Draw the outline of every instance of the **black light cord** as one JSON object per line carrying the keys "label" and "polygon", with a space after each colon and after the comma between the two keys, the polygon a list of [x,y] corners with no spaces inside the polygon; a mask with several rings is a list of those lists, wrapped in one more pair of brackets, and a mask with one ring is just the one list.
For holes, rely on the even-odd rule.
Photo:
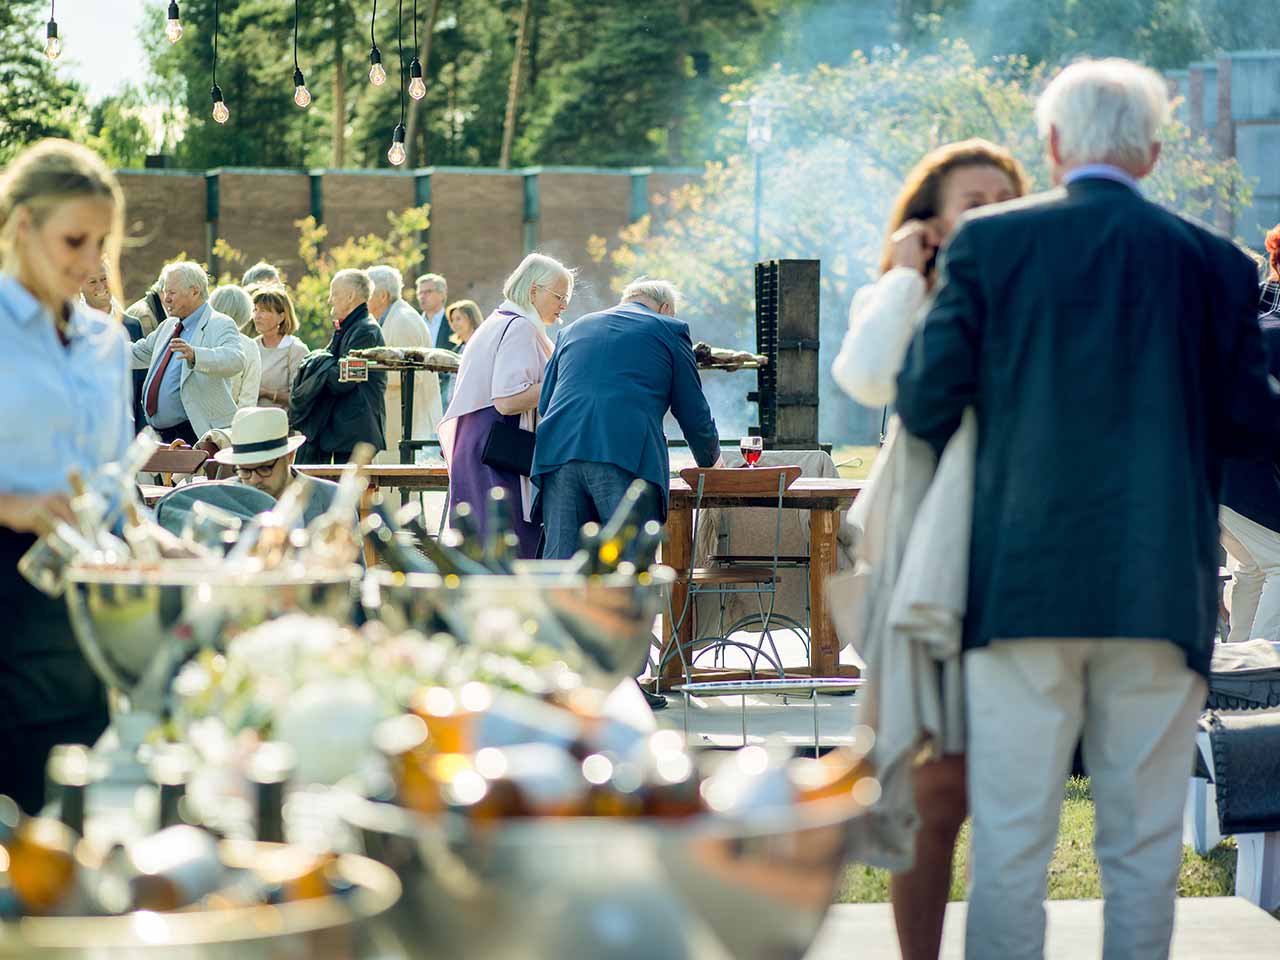
{"label": "black light cord", "polygon": [[214,42],[212,73],[213,85],[217,87],[216,76],[216,71],[218,56],[218,37],[219,7],[218,0],[214,0],[214,34],[213,38]]}
{"label": "black light cord", "polygon": [[405,83],[404,76],[405,72],[403,56],[403,20],[402,16],[403,10],[403,0],[398,0],[398,34],[400,102],[401,110],[400,125],[404,126],[405,116]]}
{"label": "black light cord", "polygon": [[418,46],[417,23],[418,20],[417,5],[417,0],[413,0],[413,50],[416,57],[419,48]]}
{"label": "black light cord", "polygon": [[376,48],[375,29],[377,2],[377,0],[373,0],[373,5],[370,25],[371,47]]}
{"label": "black light cord", "polygon": [[293,56],[295,67],[295,71],[299,69],[297,50],[298,42],[299,0],[295,0],[294,36],[293,39]]}

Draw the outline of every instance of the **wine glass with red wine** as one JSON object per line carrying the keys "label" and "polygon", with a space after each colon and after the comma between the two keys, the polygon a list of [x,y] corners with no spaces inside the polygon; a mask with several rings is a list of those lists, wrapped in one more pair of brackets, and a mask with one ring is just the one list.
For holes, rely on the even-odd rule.
{"label": "wine glass with red wine", "polygon": [[745,436],[740,439],[740,452],[748,467],[755,467],[760,459],[763,451],[763,438],[759,436]]}

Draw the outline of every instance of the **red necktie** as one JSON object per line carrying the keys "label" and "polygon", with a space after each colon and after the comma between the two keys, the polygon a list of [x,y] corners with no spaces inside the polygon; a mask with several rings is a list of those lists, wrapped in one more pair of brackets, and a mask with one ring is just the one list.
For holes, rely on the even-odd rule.
{"label": "red necktie", "polygon": [[145,411],[148,417],[154,417],[158,407],[158,397],[162,381],[167,367],[173,355],[170,343],[182,333],[182,322],[178,321],[175,325],[173,332],[165,345],[165,353],[156,369],[148,388],[144,406]]}

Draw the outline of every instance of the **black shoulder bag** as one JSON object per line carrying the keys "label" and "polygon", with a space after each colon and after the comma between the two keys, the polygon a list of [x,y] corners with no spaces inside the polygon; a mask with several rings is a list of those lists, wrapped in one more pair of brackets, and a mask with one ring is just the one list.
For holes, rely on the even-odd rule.
{"label": "black shoulder bag", "polygon": [[[481,456],[481,462],[494,469],[527,477],[531,474],[534,452],[535,436],[534,432],[511,425],[504,420],[499,420],[492,425],[485,442]],[[514,316],[508,323],[501,336],[496,352],[515,318]]]}

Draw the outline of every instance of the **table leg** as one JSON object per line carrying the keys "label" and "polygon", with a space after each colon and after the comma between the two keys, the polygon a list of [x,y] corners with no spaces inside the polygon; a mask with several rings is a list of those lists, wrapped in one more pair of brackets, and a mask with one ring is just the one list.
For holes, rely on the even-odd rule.
{"label": "table leg", "polygon": [[[680,572],[671,589],[671,614],[663,617],[663,634],[662,657],[673,651],[662,672],[662,679],[667,682],[683,677],[680,656],[673,650],[673,618],[678,619],[688,600],[687,571],[691,568],[693,551],[692,536],[692,507],[677,507],[673,505],[669,511],[666,526],[668,541],[663,550],[663,562]],[[691,610],[681,622],[679,642],[687,647],[693,638],[692,615]]]}
{"label": "table leg", "polygon": [[834,677],[838,675],[839,643],[830,617],[824,588],[826,581],[837,569],[837,535],[841,511],[813,509],[810,513],[810,564],[809,568],[810,614],[810,664],[813,677]]}

